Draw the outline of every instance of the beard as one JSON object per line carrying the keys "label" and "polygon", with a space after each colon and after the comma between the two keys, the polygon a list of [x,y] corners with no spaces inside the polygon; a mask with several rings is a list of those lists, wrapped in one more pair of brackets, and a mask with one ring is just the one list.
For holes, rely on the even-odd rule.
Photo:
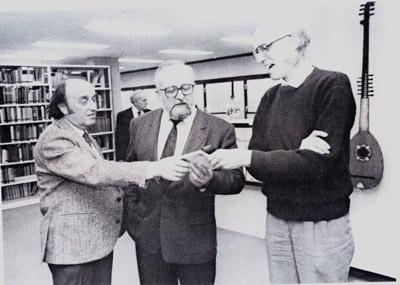
{"label": "beard", "polygon": [[179,103],[181,104],[177,104],[172,107],[169,113],[170,118],[174,120],[182,120],[190,116],[191,112],[191,108],[185,103]]}

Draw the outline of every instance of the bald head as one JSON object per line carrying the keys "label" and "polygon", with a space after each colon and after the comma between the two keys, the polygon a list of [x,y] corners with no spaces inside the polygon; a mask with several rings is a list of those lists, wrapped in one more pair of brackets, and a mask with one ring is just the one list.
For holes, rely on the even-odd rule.
{"label": "bald head", "polygon": [[80,78],[69,78],[59,85],[51,99],[49,106],[49,115],[54,118],[57,119],[64,117],[70,122],[80,129],[85,130],[91,125],[95,123],[97,104],[97,96],[93,86],[85,80]]}

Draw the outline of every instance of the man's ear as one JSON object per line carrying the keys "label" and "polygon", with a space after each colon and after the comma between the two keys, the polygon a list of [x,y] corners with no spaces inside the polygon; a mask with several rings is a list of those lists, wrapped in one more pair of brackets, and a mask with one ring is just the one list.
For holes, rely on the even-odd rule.
{"label": "man's ear", "polygon": [[65,103],[61,103],[57,105],[59,109],[64,115],[68,115],[69,113],[68,109]]}

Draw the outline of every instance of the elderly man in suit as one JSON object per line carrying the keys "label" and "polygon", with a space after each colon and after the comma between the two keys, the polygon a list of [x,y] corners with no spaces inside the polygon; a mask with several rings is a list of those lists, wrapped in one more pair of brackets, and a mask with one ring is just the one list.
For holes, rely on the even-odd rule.
{"label": "elderly man in suit", "polygon": [[112,254],[114,245],[121,232],[123,205],[123,191],[116,186],[138,185],[145,187],[146,179],[160,176],[168,180],[175,181],[181,179],[184,172],[188,171],[190,165],[186,162],[167,159],[156,162],[145,161],[132,163],[108,161],[104,159],[96,142],[87,132],[87,128],[96,122],[96,96],[93,86],[83,79],[69,78],[56,89],[49,105],[49,113],[55,120],[41,135],[34,149],[35,164],[41,199],[40,206],[43,217],[41,223],[41,240],[42,258],[49,266],[55,285],[71,285],[75,284],[86,285],[111,285]]}
{"label": "elderly man in suit", "polygon": [[132,106],[122,111],[117,114],[116,125],[116,157],[117,161],[121,160],[125,160],[127,147],[129,143],[129,135],[128,137],[129,129],[129,125],[131,120],[138,117],[147,112],[151,110],[147,108],[147,98],[145,92],[142,90],[135,90],[130,97],[130,99]]}
{"label": "elderly man in suit", "polygon": [[[152,180],[146,189],[139,187],[128,187],[126,191],[128,199],[127,224],[128,232],[135,241],[139,275],[141,284],[178,284],[178,279],[180,284],[213,284],[215,279],[216,247],[216,225],[214,209],[214,195],[219,194],[235,194],[240,192],[244,186],[244,177],[241,169],[225,170],[212,170],[205,155],[191,158],[191,169],[181,181],[173,182]],[[236,140],[234,127],[226,121],[197,109],[194,105],[194,74],[192,68],[179,61],[168,61],[161,64],[155,73],[155,81],[162,108],[150,112],[132,121],[130,128],[131,141],[128,150],[127,161],[157,160],[172,155],[179,159],[186,154],[199,150],[206,146],[210,148],[236,148]]]}

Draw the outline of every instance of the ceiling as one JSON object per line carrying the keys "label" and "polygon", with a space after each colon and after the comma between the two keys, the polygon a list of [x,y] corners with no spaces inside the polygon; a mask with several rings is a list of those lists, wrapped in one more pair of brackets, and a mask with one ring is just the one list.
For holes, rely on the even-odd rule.
{"label": "ceiling", "polygon": [[[251,36],[257,24],[266,20],[279,18],[283,15],[292,20],[298,19],[309,24],[318,17],[322,23],[327,12],[346,11],[354,15],[360,4],[356,1],[334,1],[318,0],[296,1],[247,0],[234,4],[229,0],[176,1],[172,0],[166,1],[123,1],[116,0],[104,2],[88,0],[84,2],[75,0],[63,1],[68,3],[51,2],[42,0],[29,1],[25,0],[6,1],[0,9],[0,55],[26,51],[55,52],[64,52],[68,57],[56,63],[73,63],[81,61],[88,57],[99,56],[125,58],[157,59],[164,60],[178,58],[187,61],[194,61],[246,53],[252,50],[252,44],[239,44],[220,40],[228,36]],[[108,33],[91,31],[83,26],[101,20],[114,20],[117,19],[124,20],[126,29],[143,29],[148,24],[157,24],[170,32],[163,35],[129,35],[120,35],[117,25],[112,33]],[[31,46],[35,41],[51,41],[102,44],[110,46],[102,50],[56,49]],[[190,55],[182,56],[159,53],[160,50],[171,48],[212,51],[212,54],[197,56]],[[157,64],[119,63],[126,70],[135,70],[154,66]]]}

